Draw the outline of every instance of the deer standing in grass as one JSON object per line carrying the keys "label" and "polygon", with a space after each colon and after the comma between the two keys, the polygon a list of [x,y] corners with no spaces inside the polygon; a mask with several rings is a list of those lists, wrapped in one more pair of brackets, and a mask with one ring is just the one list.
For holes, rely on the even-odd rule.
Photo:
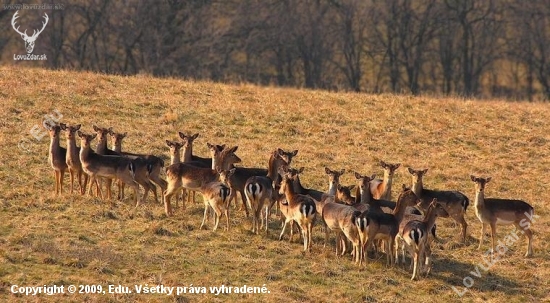
{"label": "deer standing in grass", "polygon": [[[84,171],[86,173],[90,176],[90,183],[97,182],[97,177],[104,177],[110,179],[119,179],[134,189],[136,207],[140,205],[139,188],[138,183],[134,180],[135,174],[135,165],[132,160],[126,157],[116,156],[110,156],[100,155],[91,151],[90,145],[92,140],[96,138],[97,134],[91,135],[85,134],[80,131],[77,132],[81,140],[80,160]],[[110,200],[111,197],[111,189],[109,185],[107,188],[107,195]],[[98,185],[99,195],[103,197],[101,190]],[[90,185],[89,190],[90,194],[92,189]]]}
{"label": "deer standing in grass", "polygon": [[431,262],[430,260],[431,254],[430,242],[428,240],[429,233],[435,224],[436,218],[439,214],[444,213],[441,204],[437,203],[437,199],[434,198],[429,206],[425,217],[422,221],[414,220],[408,222],[403,228],[401,236],[406,244],[407,249],[413,258],[413,274],[411,280],[414,280],[422,270],[423,264],[429,267],[427,271],[429,274]]}
{"label": "deer standing in grass", "polygon": [[[193,154],[193,145],[194,141],[199,135],[198,133],[191,135],[187,135],[182,132],[178,132],[178,134],[182,140],[182,158],[181,162],[186,163],[191,163],[195,166],[215,169],[212,164],[213,163],[212,158],[204,158]],[[194,204],[195,202],[195,192],[191,190],[187,196],[187,202],[190,203],[192,198]],[[184,188],[181,193],[185,194],[186,190]]]}
{"label": "deer standing in grass", "polygon": [[76,144],[76,132],[81,128],[80,124],[72,126],[63,124],[61,124],[61,128],[65,131],[66,134],[67,144],[66,163],[68,167],[70,175],[70,190],[71,194],[73,193],[74,183],[74,177],[77,176],[77,181],[79,185],[80,192],[83,196],[85,194],[88,181],[88,175],[83,171],[82,166],[80,159],[80,148]]}
{"label": "deer standing in grass", "polygon": [[[208,183],[218,181],[219,175],[217,171],[210,168],[203,168],[184,163],[172,164],[166,168],[166,172],[168,185],[164,194],[165,212],[167,216],[171,216],[173,214],[170,202],[172,196],[183,187],[189,190],[201,191]],[[217,158],[213,159],[215,166],[221,170],[228,170],[235,163],[241,162],[241,159],[234,154],[238,147],[236,146],[231,148],[227,148],[218,154]],[[183,204],[183,209],[185,209],[185,204]]]}
{"label": "deer standing in grass", "polygon": [[429,169],[419,170],[415,170],[411,168],[407,169],[412,176],[412,189],[422,202],[422,203],[418,205],[424,212],[426,212],[432,200],[435,199],[442,205],[446,213],[447,214],[442,215],[443,218],[450,217],[462,226],[462,243],[466,240],[467,223],[464,217],[469,203],[468,197],[459,191],[452,191],[432,190],[424,188],[422,179]]}
{"label": "deer standing in grass", "polygon": [[391,200],[391,192],[394,174],[396,170],[400,167],[400,163],[395,164],[387,163],[383,161],[380,161],[380,164],[384,170],[384,176],[383,180],[377,179],[371,181],[371,185],[370,189],[372,196],[376,199],[387,200]]}
{"label": "deer standing in grass", "polygon": [[516,229],[516,235],[519,232],[525,235],[528,241],[527,251],[524,257],[529,257],[533,255],[532,242],[532,238],[533,234],[530,227],[534,220],[534,208],[526,202],[521,200],[490,198],[485,198],[485,187],[487,183],[491,181],[491,177],[483,178],[471,175],[470,178],[475,184],[475,212],[482,225],[480,239],[478,249],[481,249],[482,244],[486,229],[487,223],[491,228],[492,250],[494,254],[495,248],[496,225],[515,225]]}
{"label": "deer standing in grass", "polygon": [[62,127],[61,125],[53,125],[45,124],[45,127],[48,131],[50,138],[50,144],[49,148],[48,161],[51,166],[54,170],[55,187],[54,185],[55,194],[58,195],[63,193],[63,181],[65,172],[68,168],[66,160],[67,149],[60,146],[60,134]]}
{"label": "deer standing in grass", "polygon": [[387,260],[387,265],[390,266],[394,264],[394,244],[398,231],[400,222],[405,214],[407,208],[418,204],[420,201],[417,196],[412,190],[402,192],[399,196],[394,209],[391,214],[384,213],[379,210],[374,209],[370,209],[362,213],[356,220],[356,224],[358,228],[361,239],[363,255],[360,257],[365,260],[365,264],[368,260],[368,250],[371,244],[375,240],[380,240],[384,242],[387,248],[386,256]]}
{"label": "deer standing in grass", "polygon": [[284,195],[286,199],[286,203],[281,203],[281,211],[286,214],[285,223],[279,238],[281,240],[287,224],[293,221],[299,225],[302,234],[304,245],[304,251],[311,251],[312,243],[312,228],[316,215],[316,208],[314,200],[309,196],[296,193],[293,187],[293,177],[289,171],[283,168],[279,169],[279,173],[282,177],[281,186],[279,190],[279,194]]}
{"label": "deer standing in grass", "polygon": [[[166,181],[161,178],[160,174],[164,166],[164,160],[154,155],[146,154],[141,154],[126,152],[122,151],[122,141],[127,135],[127,133],[114,133],[111,128],[110,133],[113,142],[114,152],[134,160],[139,158],[143,159],[134,162],[136,165],[136,170],[141,172],[147,176],[143,183],[147,186],[145,196],[146,198],[147,196],[148,189],[152,190],[154,195],[155,201],[159,203],[155,184],[161,188],[161,201],[162,199],[162,194],[167,186]],[[124,183],[119,183],[120,191],[123,199],[124,187]]]}
{"label": "deer standing in grass", "polygon": [[234,169],[230,170],[218,171],[220,181],[214,181],[203,185],[200,189],[203,199],[205,209],[200,229],[203,227],[207,219],[209,206],[213,209],[215,214],[214,219],[215,223],[214,224],[213,230],[216,231],[223,213],[226,218],[226,230],[230,230],[229,213],[229,206],[230,188],[226,184],[229,177],[234,173]]}
{"label": "deer standing in grass", "polygon": [[[252,176],[245,182],[244,191],[248,207],[251,209],[252,215],[252,232],[258,234],[263,225],[267,234],[268,232],[268,218],[272,207],[277,199],[275,189],[280,187],[281,178],[278,172],[280,168],[288,168],[293,156],[296,155],[297,151],[293,153],[286,152],[281,149],[277,149],[272,153],[268,162],[268,172],[267,176]],[[262,210],[264,210],[265,218],[262,214]]]}

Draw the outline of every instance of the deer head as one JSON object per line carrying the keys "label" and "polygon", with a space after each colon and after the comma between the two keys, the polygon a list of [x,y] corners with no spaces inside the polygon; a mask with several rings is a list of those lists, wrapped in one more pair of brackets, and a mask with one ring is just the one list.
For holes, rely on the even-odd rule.
{"label": "deer head", "polygon": [[28,54],[32,53],[35,45],[35,41],[39,35],[44,29],[47,24],[49,19],[47,14],[46,14],[42,17],[45,18],[45,22],[43,22],[43,27],[39,31],[35,30],[33,30],[33,32],[32,36],[28,36],[25,29],[25,32],[20,32],[19,30],[19,26],[16,27],[16,19],[20,17],[18,14],[18,11],[16,11],[12,18],[11,24],[15,31],[20,34],[22,38],[25,42],[25,47]]}

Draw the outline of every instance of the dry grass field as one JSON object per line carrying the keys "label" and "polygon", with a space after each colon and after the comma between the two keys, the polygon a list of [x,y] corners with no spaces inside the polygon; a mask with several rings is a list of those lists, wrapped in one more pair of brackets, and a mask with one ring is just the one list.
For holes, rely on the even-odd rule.
{"label": "dry grass field", "polygon": [[[0,80],[0,300],[43,302],[73,301],[102,302],[214,302],[223,301],[270,302],[291,301],[322,302],[454,302],[550,302],[550,220],[550,106],[545,104],[327,92],[151,78],[147,76],[125,77],[98,74],[1,67]],[[100,198],[68,193],[68,173],[65,178],[63,195],[55,197],[53,171],[47,161],[49,138],[43,129],[38,130],[39,140],[31,136],[31,129],[51,113],[70,125],[81,123],[83,132],[92,133],[92,123],[128,133],[123,149],[135,152],[158,154],[168,160],[168,149],[163,141],[178,139],[177,132],[200,133],[194,149],[195,154],[207,156],[206,143],[237,145],[242,166],[266,167],[270,152],[277,147],[300,150],[293,162],[294,167],[306,167],[301,181],[307,186],[325,191],[329,185],[323,167],[383,175],[378,160],[403,163],[395,176],[394,199],[402,182],[410,186],[411,178],[406,168],[430,168],[423,184],[428,188],[461,190],[472,202],[467,211],[468,239],[464,245],[458,239],[460,228],[447,218],[438,221],[439,243],[435,244],[432,275],[410,282],[411,272],[405,267],[386,268],[383,254],[360,269],[349,257],[337,258],[333,254],[334,236],[330,246],[323,247],[324,234],[315,226],[313,252],[304,255],[301,242],[276,241],[281,225],[272,217],[270,235],[253,235],[243,211],[231,208],[231,231],[199,230],[203,209],[202,202],[190,205],[186,211],[177,210],[175,216],[167,218],[162,207],[149,196],[147,203],[135,210],[130,189],[124,201],[114,201],[114,206]],[[482,255],[490,247],[487,239],[482,250],[476,250],[481,227],[473,209],[474,187],[470,174],[494,177],[487,189],[487,197],[522,198],[533,205],[539,217],[534,224],[534,258],[523,258],[527,244],[522,237],[486,272],[476,273],[476,265],[484,262]],[[10,293],[11,286],[54,285],[101,285],[105,291],[109,284],[127,286],[134,290],[134,285],[196,287],[225,286],[266,286],[270,294],[183,294],[170,296],[157,294],[72,294],[33,297]],[[452,287],[462,290],[464,277],[471,277],[474,285],[460,298]],[[498,228],[497,240],[514,231],[512,225]],[[356,182],[353,175],[347,172],[340,182],[346,185]]]}

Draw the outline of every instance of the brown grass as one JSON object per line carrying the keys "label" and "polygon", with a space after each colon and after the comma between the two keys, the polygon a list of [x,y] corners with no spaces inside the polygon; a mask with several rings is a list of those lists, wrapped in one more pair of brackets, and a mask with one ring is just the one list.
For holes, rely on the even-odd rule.
{"label": "brown grass", "polygon": [[[111,208],[107,202],[93,197],[67,194],[67,176],[62,197],[52,195],[54,186],[53,173],[47,162],[48,136],[36,141],[29,132],[33,126],[41,124],[44,116],[56,109],[63,114],[62,121],[69,124],[82,123],[84,132],[91,132],[92,123],[129,132],[123,149],[168,157],[164,139],[176,140],[178,131],[201,133],[194,152],[206,156],[206,142],[239,146],[238,154],[246,166],[266,166],[269,153],[276,147],[300,150],[292,165],[306,168],[301,181],[309,187],[326,190],[327,182],[323,167],[352,170],[365,174],[382,173],[377,160],[402,163],[404,167],[429,168],[424,184],[429,188],[458,189],[474,199],[470,173],[494,177],[487,190],[488,196],[524,199],[532,204],[541,217],[535,225],[534,258],[524,260],[525,244],[523,238],[487,273],[483,273],[463,299],[473,302],[516,302],[549,300],[550,256],[548,217],[550,196],[549,151],[550,109],[547,104],[419,98],[390,95],[374,95],[257,87],[249,85],[231,86],[213,83],[150,78],[145,76],[125,77],[88,73],[4,67],[0,71],[2,109],[0,113],[0,298],[27,301],[155,301],[200,302],[223,301],[275,302],[282,301],[341,302],[460,301],[450,286],[462,287],[462,279],[474,271],[489,243],[480,251],[476,250],[480,227],[472,206],[468,210],[469,236],[466,246],[458,242],[459,227],[449,220],[440,221],[439,234],[443,241],[434,250],[434,266],[430,277],[411,283],[409,270],[399,268],[385,268],[385,256],[372,262],[365,268],[357,268],[349,257],[336,259],[330,247],[323,247],[323,234],[315,227],[313,253],[303,255],[301,243],[275,240],[280,228],[278,223],[271,222],[273,230],[268,237],[251,235],[249,222],[240,211],[232,209],[231,232],[198,230],[202,216],[202,203],[198,203],[168,219],[160,205],[155,205],[150,195],[147,204],[134,211],[131,197]],[[266,285],[271,293],[267,295],[228,294],[220,296],[187,294],[179,296],[132,294],[90,294],[26,297],[9,293],[12,284],[24,286],[87,284],[132,286],[146,284],[171,286]],[[399,168],[394,185],[412,182],[405,168]],[[514,228],[500,227],[498,237],[503,238]],[[344,184],[356,182],[350,173],[341,177]],[[17,146],[21,142],[28,151],[21,151]]]}

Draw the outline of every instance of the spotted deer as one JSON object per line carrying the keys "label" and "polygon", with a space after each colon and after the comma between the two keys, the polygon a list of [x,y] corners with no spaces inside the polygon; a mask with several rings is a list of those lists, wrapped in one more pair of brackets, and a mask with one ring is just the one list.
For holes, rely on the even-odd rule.
{"label": "spotted deer", "polygon": [[391,200],[391,193],[393,178],[395,171],[400,167],[400,163],[395,164],[387,163],[383,161],[380,161],[380,164],[384,170],[384,176],[383,180],[377,179],[371,181],[371,185],[370,189],[372,196],[376,199],[387,200]]}
{"label": "spotted deer", "polygon": [[54,170],[55,187],[54,185],[55,194],[58,195],[63,193],[63,181],[65,172],[68,168],[66,160],[67,149],[60,146],[60,133],[62,129],[62,125],[55,125],[43,124],[48,131],[50,138],[50,143],[48,157],[48,161],[51,166]]}
{"label": "spotted deer", "polygon": [[515,234],[521,233],[525,235],[528,241],[527,251],[524,257],[529,257],[533,255],[532,242],[533,233],[530,228],[531,225],[534,221],[534,208],[526,202],[521,200],[490,198],[485,198],[485,185],[491,181],[491,177],[483,178],[472,175],[470,177],[475,185],[475,198],[474,202],[476,215],[482,224],[480,239],[478,249],[481,249],[482,244],[486,229],[487,223],[491,228],[492,252],[495,253],[495,238],[497,225],[515,225],[516,229]]}
{"label": "spotted deer", "polygon": [[85,194],[88,181],[88,175],[83,171],[82,166],[79,155],[80,153],[80,148],[76,144],[76,132],[81,128],[81,124],[75,125],[74,126],[62,124],[61,127],[66,133],[67,144],[66,163],[69,170],[70,176],[70,190],[71,194],[73,193],[74,183],[74,179],[76,175],[79,187],[81,195]]}
{"label": "spotted deer", "polygon": [[412,189],[422,202],[419,207],[422,211],[426,212],[432,200],[436,198],[446,212],[447,213],[439,217],[445,218],[450,217],[462,226],[462,243],[466,240],[467,223],[464,217],[469,203],[468,197],[459,191],[454,191],[432,190],[424,188],[423,183],[423,176],[427,173],[428,169],[420,170],[415,170],[411,168],[407,168],[412,177]]}

